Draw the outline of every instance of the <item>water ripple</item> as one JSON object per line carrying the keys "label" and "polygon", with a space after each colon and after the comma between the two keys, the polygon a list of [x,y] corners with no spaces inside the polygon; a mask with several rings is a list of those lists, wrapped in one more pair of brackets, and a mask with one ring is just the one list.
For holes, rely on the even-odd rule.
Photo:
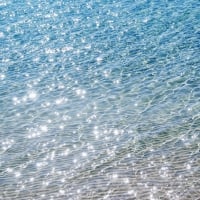
{"label": "water ripple", "polygon": [[79,2],[71,1],[27,1],[1,0],[0,5],[0,115],[0,200],[15,199],[140,199],[198,199],[200,195],[199,191],[200,165],[200,100],[199,86],[200,82],[199,57],[200,28],[199,19],[199,3],[193,0],[187,1],[166,1],[162,2],[152,1],[85,1]]}

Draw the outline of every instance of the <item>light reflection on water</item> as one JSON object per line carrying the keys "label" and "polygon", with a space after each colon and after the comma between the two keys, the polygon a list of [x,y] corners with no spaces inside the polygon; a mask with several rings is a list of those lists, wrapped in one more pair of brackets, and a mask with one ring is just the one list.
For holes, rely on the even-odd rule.
{"label": "light reflection on water", "polygon": [[160,3],[153,1],[124,2],[114,1],[88,1],[79,2],[67,1],[29,1],[25,2],[17,1],[0,1],[0,45],[0,156],[0,199],[187,199],[197,199],[200,195],[199,179],[200,175],[200,118],[199,114],[200,106],[200,99],[199,86],[200,82],[199,57],[199,4],[195,1],[167,1]]}

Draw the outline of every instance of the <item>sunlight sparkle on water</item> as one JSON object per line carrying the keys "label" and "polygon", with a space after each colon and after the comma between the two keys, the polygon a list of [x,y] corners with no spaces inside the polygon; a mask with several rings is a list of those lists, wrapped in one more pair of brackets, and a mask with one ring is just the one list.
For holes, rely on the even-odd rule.
{"label": "sunlight sparkle on water", "polygon": [[199,55],[199,5],[196,0],[170,1],[99,1],[40,1],[36,0],[25,2],[0,0],[0,7],[1,26],[0,35],[0,156],[0,199],[6,200],[13,199],[78,199],[174,199],[189,200],[198,199],[200,195],[199,155],[200,145],[199,123],[200,97],[199,87],[200,83]]}
{"label": "sunlight sparkle on water", "polygon": [[0,38],[4,38],[5,36],[3,32],[0,32]]}
{"label": "sunlight sparkle on water", "polygon": [[28,98],[31,100],[36,100],[37,97],[37,93],[34,91],[29,91],[28,94]]}
{"label": "sunlight sparkle on water", "polygon": [[6,76],[4,75],[6,74],[0,74],[0,80],[4,80]]}

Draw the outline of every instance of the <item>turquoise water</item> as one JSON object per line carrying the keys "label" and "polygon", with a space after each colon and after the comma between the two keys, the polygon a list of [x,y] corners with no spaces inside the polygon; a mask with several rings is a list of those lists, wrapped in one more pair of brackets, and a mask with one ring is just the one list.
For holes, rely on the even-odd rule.
{"label": "turquoise water", "polygon": [[77,1],[0,0],[0,168],[0,200],[15,199],[69,199],[73,200],[86,199],[133,199],[194,200],[200,198],[200,59],[200,2],[196,0],[171,0],[159,1],[153,0],[123,1],[105,0]]}

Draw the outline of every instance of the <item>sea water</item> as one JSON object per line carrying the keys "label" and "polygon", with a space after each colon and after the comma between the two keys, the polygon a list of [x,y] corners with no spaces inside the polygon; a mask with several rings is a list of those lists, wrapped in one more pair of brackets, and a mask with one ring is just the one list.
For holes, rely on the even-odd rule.
{"label": "sea water", "polygon": [[15,199],[69,199],[73,200],[86,199],[133,199],[194,200],[200,198],[200,10],[200,2],[196,0],[165,0],[161,1],[151,0],[128,0],[124,1],[114,0],[84,0],[80,1],[64,0],[0,0],[0,200]]}

